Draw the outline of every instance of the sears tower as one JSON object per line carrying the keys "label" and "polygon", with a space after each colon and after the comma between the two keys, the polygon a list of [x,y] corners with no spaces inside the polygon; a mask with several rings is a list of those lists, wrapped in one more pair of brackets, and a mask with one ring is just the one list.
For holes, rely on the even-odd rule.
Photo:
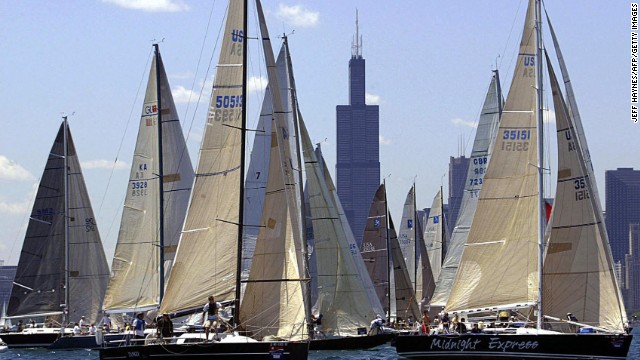
{"label": "sears tower", "polygon": [[371,203],[380,182],[379,141],[379,109],[377,105],[365,105],[365,61],[362,56],[362,39],[359,33],[357,11],[356,13],[356,32],[352,44],[352,52],[349,64],[349,105],[340,105],[336,106],[337,130],[337,157],[336,166],[337,192],[357,242],[360,247]]}

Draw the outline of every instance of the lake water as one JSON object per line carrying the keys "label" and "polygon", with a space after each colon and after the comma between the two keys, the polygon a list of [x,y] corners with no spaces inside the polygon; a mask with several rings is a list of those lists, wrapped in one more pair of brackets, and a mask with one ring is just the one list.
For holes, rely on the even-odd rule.
{"label": "lake water", "polygon": [[[98,351],[83,350],[71,351],[49,351],[42,349],[11,349],[4,353],[0,353],[0,360],[17,359],[32,360],[43,359],[57,359],[80,360],[88,359],[95,360],[99,358]],[[374,360],[399,359],[394,348],[388,345],[384,345],[367,351],[312,351],[308,359],[321,360]],[[637,328],[633,330],[634,338],[627,359],[635,359],[640,360],[640,330]]]}

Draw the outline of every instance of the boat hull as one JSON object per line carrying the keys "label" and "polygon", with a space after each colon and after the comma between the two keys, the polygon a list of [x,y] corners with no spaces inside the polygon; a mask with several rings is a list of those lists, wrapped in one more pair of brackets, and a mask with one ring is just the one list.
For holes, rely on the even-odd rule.
{"label": "boat hull", "polygon": [[195,358],[201,358],[239,359],[267,359],[271,360],[276,359],[307,359],[309,350],[309,342],[303,341],[301,342],[221,342],[182,344],[148,345],[126,346],[111,348],[103,348],[99,350],[101,360],[122,359],[136,359],[167,358],[167,357],[184,359]]}
{"label": "boat hull", "polygon": [[387,343],[393,338],[393,334],[377,334],[379,335],[352,336],[346,337],[319,339],[314,339],[310,341],[310,350],[349,350],[368,349]]}
{"label": "boat hull", "polygon": [[41,333],[2,333],[1,336],[2,339],[6,344],[9,348],[18,348],[41,347],[48,347],[58,339],[60,333],[50,332],[45,332]]}
{"label": "boat hull", "polygon": [[[102,346],[97,344],[96,335],[82,335],[80,336],[67,336],[61,337],[56,340],[50,345],[47,348],[51,350],[64,350],[87,349],[94,349]],[[104,344],[121,340],[124,340],[132,335],[121,334],[106,334],[104,337]]]}
{"label": "boat hull", "polygon": [[626,359],[632,339],[631,335],[584,334],[542,334],[538,335],[528,334],[465,334],[461,335],[440,335],[422,336],[418,335],[398,336],[395,341],[397,353],[405,358],[414,359],[449,359],[453,358],[478,359],[539,359],[543,358],[564,359]]}

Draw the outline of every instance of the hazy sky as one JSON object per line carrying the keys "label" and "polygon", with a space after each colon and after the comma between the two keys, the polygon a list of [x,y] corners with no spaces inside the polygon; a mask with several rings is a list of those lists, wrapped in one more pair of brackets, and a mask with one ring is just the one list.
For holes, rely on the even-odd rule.
{"label": "hazy sky", "polygon": [[[69,114],[70,125],[109,263],[115,246],[153,42],[164,38],[160,47],[194,164],[204,124],[213,68],[217,59],[217,42],[226,1],[166,0],[90,0],[62,1],[0,0],[0,211],[0,259],[11,265],[17,263],[36,188],[63,114]],[[399,221],[406,193],[416,179],[419,207],[429,207],[442,182],[446,188],[449,157],[469,153],[479,112],[491,77],[491,70],[498,65],[506,97],[526,7],[526,0],[460,0],[378,1],[373,0],[263,1],[275,51],[281,46],[277,34],[296,32],[289,39],[301,109],[314,142],[321,142],[330,170],[335,171],[335,106],[348,103],[348,68],[355,25],[355,13],[358,8],[366,69],[367,103],[380,105],[380,140],[381,178],[386,176],[391,213]],[[620,167],[640,168],[638,136],[640,125],[630,122],[630,1],[557,0],[546,3],[572,78],[601,193],[604,197],[604,170]],[[256,125],[266,74],[255,39],[249,69],[254,88],[249,97],[249,127]],[[252,11],[249,34],[256,38],[256,16]],[[551,197],[555,186],[545,187]],[[556,171],[551,153],[551,174]],[[550,35],[545,40],[551,48]]]}

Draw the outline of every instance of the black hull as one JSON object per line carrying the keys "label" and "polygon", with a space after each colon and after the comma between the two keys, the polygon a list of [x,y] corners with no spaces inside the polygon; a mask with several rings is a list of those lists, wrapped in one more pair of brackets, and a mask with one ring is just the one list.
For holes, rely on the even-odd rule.
{"label": "black hull", "polygon": [[58,333],[38,333],[34,334],[14,333],[0,333],[0,338],[7,344],[9,348],[19,348],[42,347],[48,347],[58,339],[59,335]]}
{"label": "black hull", "polygon": [[310,350],[355,350],[368,349],[387,343],[393,338],[393,334],[378,334],[380,335],[362,336],[356,336],[336,338],[316,339],[310,341]]}
{"label": "black hull", "polygon": [[308,358],[309,342],[252,342],[248,343],[209,343],[187,344],[149,345],[125,346],[100,349],[100,360],[123,359],[143,359],[160,358],[183,359],[196,358],[201,359],[208,358],[232,359],[236,360],[245,359],[249,360],[260,359],[270,360],[277,359],[283,360],[288,359],[295,360]]}
{"label": "black hull", "polygon": [[541,335],[519,334],[465,334],[463,335],[439,335],[423,336],[419,335],[401,336],[396,337],[396,349],[398,354],[406,358],[413,359],[538,359],[626,359],[631,342],[633,336],[627,335],[581,334],[545,334]]}
{"label": "black hull", "polygon": [[[96,349],[101,347],[101,345],[97,345],[96,338],[94,335],[82,335],[80,336],[66,336],[59,338],[48,347],[48,349],[53,350],[65,350],[88,349]],[[124,334],[108,334],[104,336],[104,345],[114,341],[123,340],[128,336]],[[129,337],[132,335],[128,335]]]}

